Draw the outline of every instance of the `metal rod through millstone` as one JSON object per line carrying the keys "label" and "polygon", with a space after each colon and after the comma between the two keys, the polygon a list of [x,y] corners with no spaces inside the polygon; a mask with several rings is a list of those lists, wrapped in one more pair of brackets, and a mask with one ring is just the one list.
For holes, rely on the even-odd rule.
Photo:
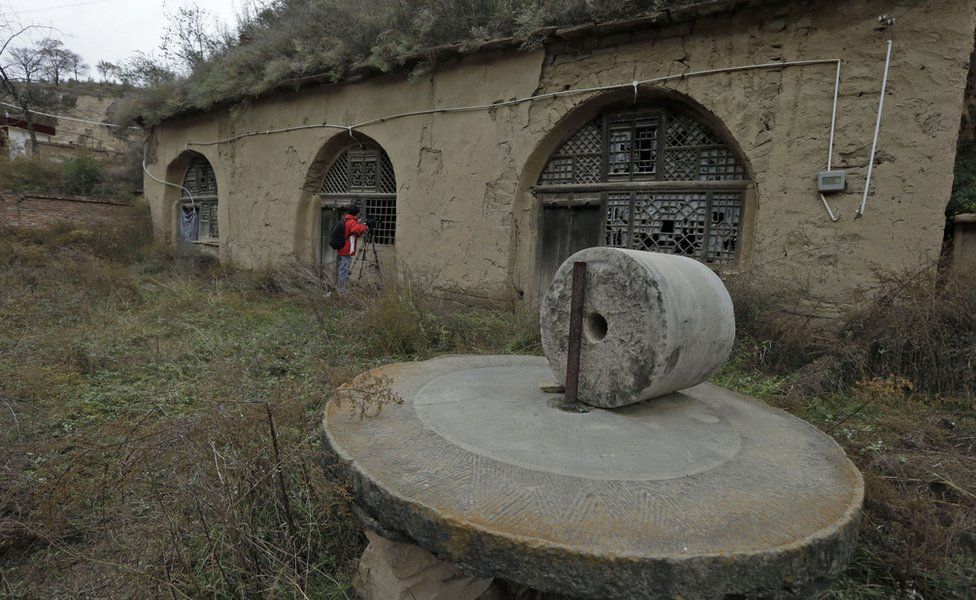
{"label": "metal rod through millstone", "polygon": [[571,300],[569,335],[567,353],[567,363],[565,387],[565,405],[574,406],[578,401],[578,389],[580,370],[580,359],[583,315],[583,308],[585,293],[585,279],[587,262],[574,262],[573,267],[572,293]]}

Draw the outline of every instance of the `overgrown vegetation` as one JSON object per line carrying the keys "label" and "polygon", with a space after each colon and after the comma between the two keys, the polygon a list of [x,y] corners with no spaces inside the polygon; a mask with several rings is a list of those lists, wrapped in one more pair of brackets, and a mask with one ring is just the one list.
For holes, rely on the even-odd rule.
{"label": "overgrown vegetation", "polygon": [[141,188],[141,169],[139,165],[127,164],[124,157],[114,157],[110,160],[98,159],[87,153],[82,152],[61,160],[42,155],[37,156],[23,155],[10,157],[0,154],[0,191],[11,191],[19,193],[34,193],[58,195],[76,195],[113,198],[121,200],[130,200],[134,192]]}
{"label": "overgrown vegetation", "polygon": [[969,599],[976,586],[976,281],[951,279],[937,285],[929,273],[911,273],[888,279],[869,306],[847,318],[836,332],[820,330],[824,323],[781,311],[794,304],[800,291],[779,289],[767,283],[741,279],[730,284],[737,311],[737,352],[714,381],[758,397],[814,423],[837,440],[865,475],[866,501],[859,548],[851,570],[832,595],[844,599],[879,598]]}
{"label": "overgrown vegetation", "polygon": [[952,192],[946,213],[949,218],[958,214],[976,212],[976,145],[969,147],[962,147],[958,150],[954,170],[954,175]]}
{"label": "overgrown vegetation", "polygon": [[330,81],[342,80],[353,66],[366,65],[386,72],[411,62],[419,73],[433,66],[416,58],[423,50],[447,43],[472,43],[482,40],[513,36],[526,45],[538,44],[542,28],[616,19],[686,4],[695,0],[612,0],[604,2],[581,0],[420,0],[271,0],[262,8],[243,14],[235,31],[220,29],[200,9],[182,9],[175,14],[164,41],[161,60],[138,54],[123,65],[99,65],[113,78],[139,87],[128,105],[120,105],[116,118],[120,123],[139,118],[151,123],[181,109],[207,109],[217,102],[242,100],[266,92],[294,78],[317,74]]}
{"label": "overgrown vegetation", "polygon": [[332,298],[300,267],[264,273],[237,273],[208,262],[130,244],[124,252],[112,236],[81,232],[65,227],[38,233],[3,231],[0,241],[0,598],[72,597],[351,597],[349,578],[363,543],[348,509],[348,494],[330,475],[319,450],[319,411],[338,385],[376,364],[446,352],[537,352],[536,334],[519,316],[507,312],[461,308],[427,299],[414,285],[392,290],[376,299],[366,294]]}
{"label": "overgrown vegetation", "polygon": [[[376,365],[452,352],[540,353],[534,320],[508,311],[465,308],[429,297],[421,283],[390,286],[378,297],[366,292],[327,297],[328,286],[300,265],[248,274],[105,235],[63,227],[40,233],[4,231],[0,246],[0,597],[353,597],[348,584],[363,542],[348,507],[349,497],[320,450],[318,428],[322,406],[358,374]],[[940,289],[918,276],[892,279],[875,304],[851,318],[839,334],[810,334],[812,323],[779,310],[790,298],[756,282],[735,282],[740,335],[735,356],[714,380],[796,413],[834,436],[864,472],[867,488],[866,511],[856,561],[831,596],[837,599],[893,598],[966,599],[976,587],[976,421],[973,393],[974,285]],[[381,397],[376,404],[348,404],[366,418],[397,399]]]}

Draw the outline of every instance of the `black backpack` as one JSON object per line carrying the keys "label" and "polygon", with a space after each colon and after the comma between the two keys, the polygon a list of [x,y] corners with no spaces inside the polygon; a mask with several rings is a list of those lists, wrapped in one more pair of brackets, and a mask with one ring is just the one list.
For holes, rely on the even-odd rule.
{"label": "black backpack", "polygon": [[343,218],[340,218],[333,226],[330,232],[329,244],[332,249],[338,250],[342,249],[345,244],[346,239],[345,234],[345,223]]}

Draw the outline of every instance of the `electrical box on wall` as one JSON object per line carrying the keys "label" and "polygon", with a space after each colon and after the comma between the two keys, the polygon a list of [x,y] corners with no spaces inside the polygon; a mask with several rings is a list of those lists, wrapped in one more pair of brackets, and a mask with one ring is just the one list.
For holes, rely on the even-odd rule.
{"label": "electrical box on wall", "polygon": [[833,170],[831,171],[824,171],[819,173],[817,179],[818,187],[818,191],[822,193],[843,192],[846,186],[846,172],[839,170]]}

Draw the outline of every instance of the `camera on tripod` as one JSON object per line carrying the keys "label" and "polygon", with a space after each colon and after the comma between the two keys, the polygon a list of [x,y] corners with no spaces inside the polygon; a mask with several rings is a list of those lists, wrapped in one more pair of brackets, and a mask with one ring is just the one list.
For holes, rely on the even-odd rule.
{"label": "camera on tripod", "polygon": [[379,219],[367,213],[359,216],[359,222],[364,224],[368,227],[368,231],[363,237],[363,247],[362,252],[357,253],[356,260],[359,260],[359,278],[362,278],[367,262],[371,262],[371,267],[375,270],[377,286],[381,284],[381,275],[379,259],[376,247],[374,236],[376,229],[381,223]]}
{"label": "camera on tripod", "polygon": [[367,214],[359,220],[363,223],[371,230],[375,229],[379,225],[379,220],[372,216]]}

